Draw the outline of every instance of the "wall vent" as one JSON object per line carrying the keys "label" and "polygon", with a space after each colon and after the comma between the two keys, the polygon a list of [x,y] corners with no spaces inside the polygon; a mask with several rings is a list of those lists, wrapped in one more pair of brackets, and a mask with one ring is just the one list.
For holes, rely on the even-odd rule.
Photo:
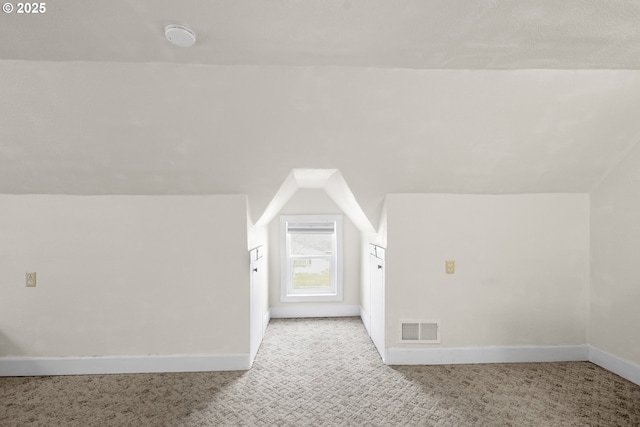
{"label": "wall vent", "polygon": [[405,320],[401,321],[401,328],[400,335],[402,343],[440,343],[440,319],[433,320]]}

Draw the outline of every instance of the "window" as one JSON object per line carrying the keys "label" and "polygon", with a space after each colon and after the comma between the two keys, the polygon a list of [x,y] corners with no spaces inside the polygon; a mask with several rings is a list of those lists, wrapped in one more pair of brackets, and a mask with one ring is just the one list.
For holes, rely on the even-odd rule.
{"label": "window", "polygon": [[294,216],[281,216],[281,256],[282,262],[281,275],[282,279],[281,290],[281,302],[326,301],[342,301],[343,297],[342,284],[342,215],[296,215]]}

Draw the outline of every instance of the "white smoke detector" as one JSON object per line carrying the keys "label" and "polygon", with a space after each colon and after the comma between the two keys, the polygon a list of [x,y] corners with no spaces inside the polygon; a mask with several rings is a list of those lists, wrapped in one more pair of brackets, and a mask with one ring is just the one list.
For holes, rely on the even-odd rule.
{"label": "white smoke detector", "polygon": [[196,36],[194,32],[185,26],[172,24],[165,27],[165,35],[168,40],[175,45],[182,47],[189,47],[194,45],[196,41]]}

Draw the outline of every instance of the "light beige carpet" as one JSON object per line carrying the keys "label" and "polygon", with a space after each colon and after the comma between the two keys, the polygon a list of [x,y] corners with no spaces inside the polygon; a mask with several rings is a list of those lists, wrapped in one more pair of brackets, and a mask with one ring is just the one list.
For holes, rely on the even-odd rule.
{"label": "light beige carpet", "polygon": [[253,368],[246,372],[225,372],[83,376],[0,379],[0,426],[311,426],[334,425],[359,426],[640,426],[640,387],[587,362],[536,364],[516,364],[388,367],[382,363],[358,318],[272,320]]}

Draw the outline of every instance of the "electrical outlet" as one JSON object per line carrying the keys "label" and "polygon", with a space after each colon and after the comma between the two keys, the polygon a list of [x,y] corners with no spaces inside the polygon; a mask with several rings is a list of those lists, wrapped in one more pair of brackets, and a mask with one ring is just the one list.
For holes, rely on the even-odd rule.
{"label": "electrical outlet", "polygon": [[455,272],[455,260],[446,260],[446,266],[445,268],[446,274],[454,274]]}
{"label": "electrical outlet", "polygon": [[36,272],[32,272],[30,273],[26,273],[26,286],[29,287],[36,287]]}

